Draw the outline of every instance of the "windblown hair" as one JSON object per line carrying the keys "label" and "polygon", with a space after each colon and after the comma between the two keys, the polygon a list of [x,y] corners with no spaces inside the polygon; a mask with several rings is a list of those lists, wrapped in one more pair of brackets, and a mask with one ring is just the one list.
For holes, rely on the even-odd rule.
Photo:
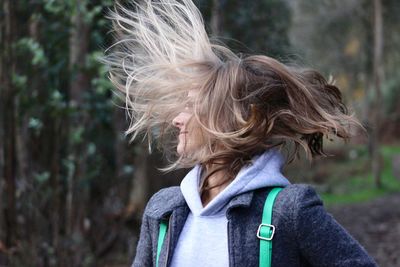
{"label": "windblown hair", "polygon": [[[331,135],[348,140],[353,134],[355,129],[364,127],[348,111],[342,100],[341,92],[336,86],[326,81],[322,75],[312,70],[290,67],[270,57],[263,55],[237,55],[223,45],[209,40],[201,14],[194,4],[189,0],[143,0],[132,2],[130,6],[117,4],[109,16],[112,20],[118,41],[106,51],[105,62],[110,66],[110,78],[124,100],[131,122],[126,134],[132,134],[132,140],[141,132],[151,143],[155,138],[166,152],[175,153],[177,142],[176,129],[172,124],[172,120],[184,107],[189,101],[193,103],[193,114],[190,124],[200,126],[204,141],[204,146],[189,155],[181,156],[176,154],[174,160],[164,170],[193,167],[196,163],[205,166],[216,165],[212,172],[205,173],[200,192],[205,193],[211,188],[207,182],[207,178],[214,173],[223,169],[229,172],[225,182],[234,178],[241,168],[248,163],[253,156],[273,147],[283,148],[289,146],[293,147],[290,160],[299,155],[301,146],[309,159],[325,154],[323,150],[323,138]],[[196,97],[190,100],[187,93],[192,90],[196,90]]]}

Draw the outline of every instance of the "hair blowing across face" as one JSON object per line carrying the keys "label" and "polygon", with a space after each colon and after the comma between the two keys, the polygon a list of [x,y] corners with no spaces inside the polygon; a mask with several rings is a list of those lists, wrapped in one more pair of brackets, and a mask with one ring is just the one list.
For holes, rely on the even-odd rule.
{"label": "hair blowing across face", "polygon": [[[348,140],[361,125],[348,111],[342,100],[341,92],[337,87],[327,82],[321,74],[316,71],[297,68],[291,68],[270,57],[259,55],[252,55],[245,58],[227,62],[214,71],[207,86],[201,88],[199,96],[195,106],[195,118],[209,137],[210,143],[206,156],[201,161],[204,165],[217,163],[214,172],[221,169],[228,170],[228,175],[222,183],[234,178],[239,171],[253,156],[273,147],[282,147],[292,146],[289,163],[300,153],[301,146],[309,159],[323,155],[323,137],[335,136]],[[208,189],[207,184],[207,177],[213,173],[205,173],[202,185],[203,191]]]}
{"label": "hair blowing across face", "polygon": [[[191,0],[132,1],[131,7],[118,4],[110,14],[118,41],[108,49],[110,53],[102,59],[110,68],[110,78],[124,101],[131,121],[127,134],[133,134],[133,139],[139,132],[144,132],[150,143],[153,136],[162,145],[165,151],[174,154],[177,145],[176,130],[172,124],[172,120],[184,107],[188,102],[193,102],[193,116],[189,124],[200,128],[204,143],[202,147],[184,156],[175,155],[175,159],[164,170],[193,167],[196,163],[205,166],[201,186],[201,194],[206,193],[211,188],[208,184],[208,178],[217,171],[224,170],[227,174],[221,184],[233,179],[242,167],[247,164],[253,156],[273,147],[290,148],[290,163],[300,152],[302,147],[309,159],[323,154],[323,138],[334,136],[348,140],[362,126],[348,111],[343,102],[340,90],[332,84],[328,83],[320,73],[312,70],[290,67],[270,57],[263,55],[238,56],[225,46],[210,42],[200,13]],[[196,90],[195,97],[188,99],[188,92]]]}

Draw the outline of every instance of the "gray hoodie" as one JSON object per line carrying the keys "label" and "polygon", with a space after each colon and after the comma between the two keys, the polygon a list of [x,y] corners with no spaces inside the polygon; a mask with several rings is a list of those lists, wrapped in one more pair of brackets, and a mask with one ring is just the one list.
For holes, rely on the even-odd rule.
{"label": "gray hoodie", "polygon": [[180,187],[183,195],[190,210],[186,221],[179,238],[171,263],[171,267],[196,266],[229,266],[229,260],[227,234],[227,224],[226,211],[227,205],[232,198],[243,193],[261,188],[276,186],[285,186],[291,183],[282,175],[281,170],[284,163],[283,157],[278,150],[272,149],[257,156],[252,159],[252,164],[242,169],[231,183],[204,207],[201,201],[199,192],[200,176],[200,166],[198,165],[187,174],[181,183]]}

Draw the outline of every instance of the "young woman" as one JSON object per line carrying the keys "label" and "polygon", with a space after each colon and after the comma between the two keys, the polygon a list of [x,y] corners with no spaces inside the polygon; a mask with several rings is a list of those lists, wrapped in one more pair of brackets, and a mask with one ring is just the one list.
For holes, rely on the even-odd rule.
{"label": "young woman", "polygon": [[[362,128],[355,118],[349,115],[338,88],[328,82],[316,71],[289,67],[266,55],[236,55],[223,45],[211,42],[206,33],[200,12],[190,0],[142,0],[129,7],[118,5],[111,15],[119,41],[112,48],[105,60],[110,67],[110,78],[124,97],[131,120],[127,133],[136,136],[143,131],[150,143],[154,139],[160,142],[172,163],[164,169],[192,168],[178,187],[172,187],[161,190],[150,199],[144,212],[139,241],[133,266],[259,266],[260,242],[257,236],[266,197],[273,187],[284,187],[275,200],[272,222],[276,230],[273,237],[272,266],[292,267],[297,266],[377,266],[360,244],[324,209],[322,201],[311,186],[303,184],[291,184],[281,171],[284,165],[292,161],[303,149],[309,159],[323,154],[323,138],[334,136],[348,140],[356,128]],[[168,221],[168,230],[158,258],[157,249],[161,221]]]}

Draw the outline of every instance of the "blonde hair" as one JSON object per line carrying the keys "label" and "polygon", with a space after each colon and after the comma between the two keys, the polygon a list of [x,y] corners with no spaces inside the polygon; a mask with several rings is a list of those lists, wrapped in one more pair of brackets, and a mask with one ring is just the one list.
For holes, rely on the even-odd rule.
{"label": "blonde hair", "polygon": [[[324,154],[323,149],[323,136],[335,135],[346,140],[352,135],[352,127],[363,127],[353,116],[349,115],[338,88],[324,79],[318,72],[311,70],[289,67],[270,57],[263,55],[237,55],[223,45],[209,39],[200,13],[191,0],[133,1],[129,7],[117,3],[110,15],[118,41],[107,50],[104,60],[110,67],[110,79],[118,90],[122,93],[130,119],[130,126],[125,133],[132,134],[132,140],[140,133],[144,133],[150,144],[154,137],[166,152],[175,153],[176,141],[176,130],[172,125],[172,120],[191,99],[187,97],[190,90],[198,91],[194,100],[192,123],[200,126],[204,136],[204,147],[185,157],[177,156],[165,170],[194,166],[199,163],[204,165],[218,163],[218,167],[213,172],[223,169],[228,171],[227,180],[234,178],[238,172],[253,156],[273,147],[285,147],[289,144],[295,144],[290,162],[299,152],[299,147],[303,148],[309,158]],[[212,173],[207,173],[202,184],[202,193],[211,188],[207,184],[207,179]]]}

